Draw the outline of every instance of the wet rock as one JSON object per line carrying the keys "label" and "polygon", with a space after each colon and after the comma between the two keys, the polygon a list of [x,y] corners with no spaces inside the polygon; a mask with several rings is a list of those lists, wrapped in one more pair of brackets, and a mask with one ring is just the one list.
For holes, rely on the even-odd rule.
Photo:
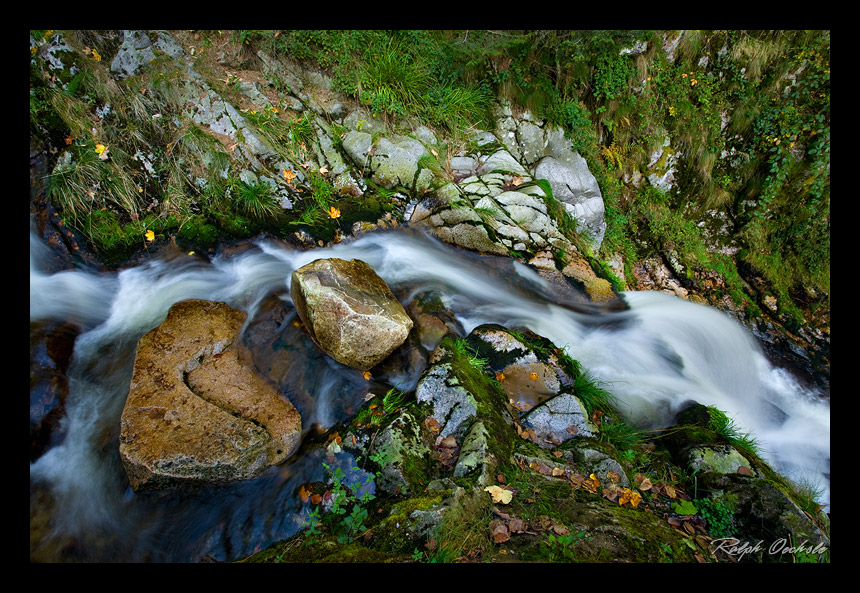
{"label": "wet rock", "polygon": [[429,368],[419,382],[416,391],[416,397],[419,402],[428,403],[433,407],[433,417],[440,426],[439,437],[444,438],[450,436],[463,436],[467,427],[477,415],[477,404],[473,395],[460,385],[454,373],[450,363],[435,364]]}
{"label": "wet rock", "polygon": [[317,260],[292,272],[290,293],[299,316],[316,344],[334,359],[343,364],[363,370],[368,370],[380,363],[406,340],[413,323],[402,306],[385,283],[368,264],[360,260],[346,260],[331,258]]}
{"label": "wet rock", "polygon": [[560,394],[537,406],[525,415],[522,421],[524,428],[533,429],[537,438],[537,443],[545,447],[552,447],[578,436],[591,437],[597,435],[598,429],[589,419],[586,411],[579,400],[573,394]]}
{"label": "wet rock", "polygon": [[181,482],[226,482],[254,477],[270,466],[285,460],[298,448],[301,434],[301,418],[291,403],[246,361],[237,339],[246,315],[222,303],[190,300],[173,304],[163,324],[143,336],[138,344],[130,390],[121,418],[120,455],[132,487],[136,491],[158,488]]}

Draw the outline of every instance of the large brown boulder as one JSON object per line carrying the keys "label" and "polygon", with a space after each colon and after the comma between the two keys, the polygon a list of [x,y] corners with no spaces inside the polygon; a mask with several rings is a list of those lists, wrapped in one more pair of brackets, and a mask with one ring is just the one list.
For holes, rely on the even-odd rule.
{"label": "large brown boulder", "polygon": [[299,316],[315,343],[330,356],[343,364],[366,371],[381,362],[406,340],[413,325],[412,320],[386,284],[366,262],[356,259],[348,261],[334,258],[316,260],[294,271],[292,275],[290,292]]}
{"label": "large brown boulder", "polygon": [[252,478],[267,468],[284,460],[298,448],[301,437],[301,418],[294,406],[252,366],[237,339],[246,317],[245,313],[218,302],[190,300],[173,304],[163,324],[143,336],[138,343],[130,389],[121,420],[120,453],[132,487],[136,491],[163,487],[179,482],[224,482]]}

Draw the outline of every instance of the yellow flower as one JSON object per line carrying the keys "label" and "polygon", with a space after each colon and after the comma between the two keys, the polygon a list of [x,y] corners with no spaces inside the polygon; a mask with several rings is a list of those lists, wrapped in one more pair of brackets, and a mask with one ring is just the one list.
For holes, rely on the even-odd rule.
{"label": "yellow flower", "polygon": [[98,154],[102,154],[106,151],[106,146],[102,144],[97,144],[95,148],[95,152]]}
{"label": "yellow flower", "polygon": [[340,217],[341,215],[340,211],[337,207],[331,206],[329,212],[330,217],[334,219]]}
{"label": "yellow flower", "polygon": [[149,230],[145,232],[145,237],[147,241],[151,242],[155,240],[155,233],[151,230]]}

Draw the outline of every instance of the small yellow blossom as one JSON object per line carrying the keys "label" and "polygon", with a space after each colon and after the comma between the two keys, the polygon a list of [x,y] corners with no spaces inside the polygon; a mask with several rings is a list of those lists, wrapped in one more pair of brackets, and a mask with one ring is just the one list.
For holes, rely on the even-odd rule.
{"label": "small yellow blossom", "polygon": [[106,146],[102,144],[97,144],[95,148],[95,152],[98,154],[102,154],[106,151]]}
{"label": "small yellow blossom", "polygon": [[151,242],[155,240],[155,233],[151,230],[147,230],[145,234],[145,237],[147,241]]}
{"label": "small yellow blossom", "polygon": [[339,209],[333,206],[331,206],[329,212],[330,217],[334,219],[338,218],[342,215],[341,214]]}

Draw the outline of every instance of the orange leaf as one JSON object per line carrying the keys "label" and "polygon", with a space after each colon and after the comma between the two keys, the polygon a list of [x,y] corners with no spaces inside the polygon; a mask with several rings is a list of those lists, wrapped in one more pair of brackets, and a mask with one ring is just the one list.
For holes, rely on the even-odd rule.
{"label": "orange leaf", "polygon": [[533,381],[537,381],[538,377],[538,376],[536,373],[532,372],[529,374],[529,378]]}
{"label": "orange leaf", "polygon": [[341,214],[339,209],[333,206],[331,206],[329,212],[330,217],[334,219],[338,218],[342,215]]}
{"label": "orange leaf", "polygon": [[503,381],[505,378],[505,376],[503,372],[500,371],[495,374],[496,381]]}
{"label": "orange leaf", "polygon": [[292,180],[296,178],[297,175],[290,169],[291,170],[282,169],[282,173],[288,183],[292,183]]}
{"label": "orange leaf", "polygon": [[299,496],[303,503],[308,501],[308,500],[310,496],[310,492],[306,486],[302,485],[299,490]]}
{"label": "orange leaf", "polygon": [[361,374],[364,376],[365,380],[370,380],[371,374],[369,371],[365,371]]}

